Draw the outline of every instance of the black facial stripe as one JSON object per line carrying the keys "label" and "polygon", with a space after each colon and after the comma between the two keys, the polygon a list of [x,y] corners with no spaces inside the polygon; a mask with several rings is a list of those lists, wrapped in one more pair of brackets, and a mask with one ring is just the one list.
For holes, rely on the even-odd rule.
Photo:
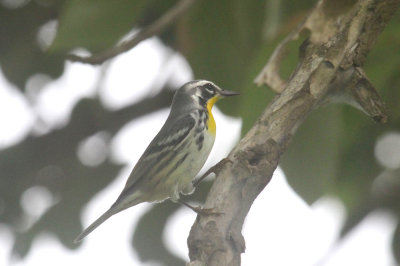
{"label": "black facial stripe", "polygon": [[202,90],[201,93],[201,97],[206,99],[210,99],[216,94],[213,94],[206,90]]}
{"label": "black facial stripe", "polygon": [[203,96],[199,96],[201,97],[198,97],[199,100],[199,104],[204,107],[205,107],[207,103],[207,99],[210,99]]}

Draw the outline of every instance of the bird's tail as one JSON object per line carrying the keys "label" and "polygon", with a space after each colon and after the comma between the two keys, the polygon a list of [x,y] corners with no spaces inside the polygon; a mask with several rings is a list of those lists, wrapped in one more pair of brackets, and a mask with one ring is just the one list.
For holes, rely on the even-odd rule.
{"label": "bird's tail", "polygon": [[102,215],[96,220],[80,234],[77,237],[74,241],[74,243],[78,243],[79,242],[94,230],[105,221],[113,215],[117,213],[118,211],[114,210],[116,209],[112,207]]}

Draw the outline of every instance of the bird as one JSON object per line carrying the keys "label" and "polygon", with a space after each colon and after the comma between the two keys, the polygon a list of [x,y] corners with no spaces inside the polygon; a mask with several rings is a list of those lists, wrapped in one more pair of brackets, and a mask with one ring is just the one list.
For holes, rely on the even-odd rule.
{"label": "bird", "polygon": [[110,217],[126,209],[143,202],[161,202],[167,199],[190,206],[180,200],[180,194],[186,195],[193,193],[197,174],[205,163],[210,153],[216,137],[216,124],[211,111],[214,104],[221,98],[240,94],[233,91],[223,90],[211,81],[203,80],[194,80],[186,83],[179,88],[174,95],[168,118],[158,133],[150,143],[132,170],[120,195],[108,210],[78,235],[74,242],[79,242]]}

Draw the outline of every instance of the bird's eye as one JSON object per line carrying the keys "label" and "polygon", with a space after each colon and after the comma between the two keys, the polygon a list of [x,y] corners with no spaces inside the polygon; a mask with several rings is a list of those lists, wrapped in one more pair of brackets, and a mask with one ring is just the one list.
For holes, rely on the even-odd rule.
{"label": "bird's eye", "polygon": [[215,89],[214,88],[209,86],[205,86],[205,90],[209,93],[211,94],[215,94]]}

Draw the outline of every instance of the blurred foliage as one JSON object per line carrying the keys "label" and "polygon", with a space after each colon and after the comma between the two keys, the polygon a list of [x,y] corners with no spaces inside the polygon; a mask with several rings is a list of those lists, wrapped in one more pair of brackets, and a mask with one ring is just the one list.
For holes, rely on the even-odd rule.
{"label": "blurred foliage", "polygon": [[36,73],[45,73],[55,78],[61,75],[63,71],[64,59],[63,55],[49,55],[38,45],[38,33],[41,27],[48,22],[57,19],[60,2],[44,6],[34,1],[30,1],[24,6],[14,9],[8,9],[0,4],[0,60],[2,72],[6,75],[9,81],[17,85],[19,89],[23,90],[27,79]]}
{"label": "blurred foliage", "polygon": [[[77,159],[76,150],[81,142],[99,132],[105,132],[111,139],[127,122],[169,105],[171,97],[170,90],[164,90],[159,94],[117,111],[106,110],[97,99],[83,99],[75,106],[68,125],[40,136],[30,135],[19,143],[0,151],[0,222],[9,225],[16,237],[14,252],[22,257],[28,253],[33,240],[40,232],[49,231],[56,235],[65,246],[73,249],[72,240],[82,229],[79,218],[82,207],[98,192],[110,183],[122,166],[108,159],[94,167],[85,166]],[[375,142],[388,131],[400,131],[400,74],[400,34],[400,14],[397,14],[382,34],[367,60],[365,69],[372,82],[380,91],[390,113],[390,121],[385,125],[377,125],[360,112],[348,106],[338,105],[325,106],[311,114],[295,135],[288,151],[284,154],[281,165],[293,189],[309,204],[328,194],[340,198],[348,208],[348,218],[342,230],[342,237],[372,211],[385,208],[400,218],[400,188],[390,197],[385,196],[386,190],[374,190],[375,181],[388,171],[377,162],[374,153]],[[185,56],[193,70],[194,77],[212,80],[224,88],[241,91],[242,96],[221,103],[220,107],[228,114],[242,117],[244,135],[275,95],[269,88],[257,88],[252,81],[262,68],[277,45],[317,2],[312,0],[294,2],[287,0],[258,1],[226,0],[204,0],[197,3],[171,27],[158,36],[164,43]],[[149,24],[174,5],[177,1],[84,0],[58,1],[31,0],[21,6],[10,8],[0,4],[0,61],[2,73],[24,93],[27,80],[36,73],[44,73],[55,79],[63,73],[65,54],[79,47],[94,53],[114,45],[126,34]],[[171,265],[182,264],[182,261],[163,247],[161,236],[166,220],[179,207],[169,202],[152,207],[140,220],[132,240],[143,261],[162,261]],[[26,215],[18,202],[25,190],[34,186],[44,187],[59,199],[27,230],[21,231],[20,224]],[[57,35],[47,50],[38,43],[38,32],[48,21],[58,21]],[[297,64],[298,48],[303,38],[290,44],[281,75],[287,78]],[[393,250],[399,262],[400,227],[398,223],[393,239]],[[204,197],[210,185],[202,185],[194,197]],[[400,180],[399,172],[395,171],[391,178]],[[266,15],[274,13],[273,19]],[[107,144],[110,139],[102,139]]]}
{"label": "blurred foliage", "polygon": [[128,0],[111,1],[107,0],[71,0],[65,2],[61,11],[59,18],[59,25],[57,35],[49,50],[55,52],[69,51],[73,47],[84,47],[93,52],[105,49],[113,45],[128,32],[132,30],[133,25],[140,15],[142,10],[147,4],[148,0],[138,0],[134,1]]}

